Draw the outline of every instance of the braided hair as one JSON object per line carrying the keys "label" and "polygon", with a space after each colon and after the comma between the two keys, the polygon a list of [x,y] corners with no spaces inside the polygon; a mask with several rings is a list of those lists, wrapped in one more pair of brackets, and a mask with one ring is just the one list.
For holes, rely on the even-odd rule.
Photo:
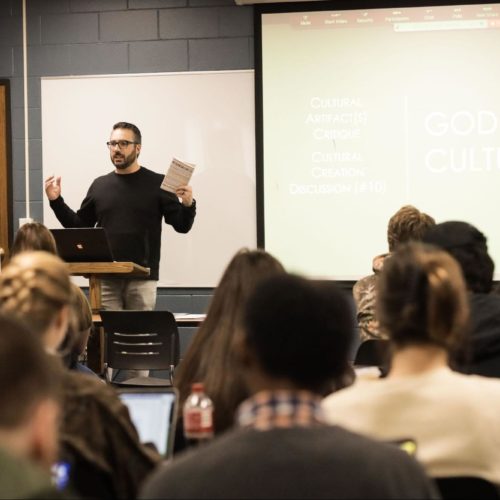
{"label": "braided hair", "polygon": [[43,335],[47,331],[55,316],[62,308],[70,303],[71,297],[71,289],[69,273],[66,264],[58,257],[43,251],[36,251],[32,252],[23,252],[15,256],[3,270],[0,276],[0,312],[7,313],[20,319],[36,333]]}

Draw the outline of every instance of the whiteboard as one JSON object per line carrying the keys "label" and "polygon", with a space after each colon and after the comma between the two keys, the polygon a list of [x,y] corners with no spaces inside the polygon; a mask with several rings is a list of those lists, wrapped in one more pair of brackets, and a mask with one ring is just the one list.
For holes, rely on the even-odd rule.
{"label": "whiteboard", "polygon": [[[254,102],[254,73],[250,71],[197,72],[41,78],[43,166],[43,179],[53,174],[62,176],[62,195],[70,208],[78,209],[93,179],[114,170],[106,144],[114,122],[125,121],[137,124],[143,137],[140,164],[152,170],[164,174],[173,156],[197,165],[191,183],[197,203],[197,215],[192,230],[186,234],[177,234],[171,226],[163,224],[159,287],[215,287],[231,257],[240,247],[256,247],[255,125]],[[49,228],[61,227],[44,196],[43,208],[44,222]]]}

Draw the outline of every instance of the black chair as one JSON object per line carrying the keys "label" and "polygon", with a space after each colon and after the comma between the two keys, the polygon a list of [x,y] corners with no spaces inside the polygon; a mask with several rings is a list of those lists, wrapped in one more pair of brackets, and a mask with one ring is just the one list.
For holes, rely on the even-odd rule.
{"label": "black chair", "polygon": [[478,499],[485,500],[500,500],[500,493],[498,487],[494,484],[485,479],[471,476],[459,476],[457,477],[438,477],[434,479],[443,500],[474,500]]}
{"label": "black chair", "polygon": [[[110,311],[104,310],[100,312],[105,338],[104,362],[106,379],[110,382],[122,385],[168,386],[173,385],[173,374],[180,357],[179,336],[177,325],[173,314],[168,311]],[[136,377],[120,382],[116,382],[108,380],[108,368],[120,370],[168,370],[170,380],[151,377]]]}
{"label": "black chair", "polygon": [[368,339],[360,344],[357,351],[354,362],[354,367],[376,366],[384,370],[388,368],[390,357],[390,348],[388,340],[378,339]]}

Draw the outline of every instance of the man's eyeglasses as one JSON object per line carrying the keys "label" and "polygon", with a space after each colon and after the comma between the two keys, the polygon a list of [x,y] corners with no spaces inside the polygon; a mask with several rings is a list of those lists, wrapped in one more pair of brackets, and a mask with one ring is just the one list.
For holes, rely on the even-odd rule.
{"label": "man's eyeglasses", "polygon": [[140,144],[137,142],[125,140],[120,140],[118,141],[109,141],[106,143],[108,147],[108,148],[113,149],[111,148],[119,147],[119,149],[124,149],[128,147],[129,145],[134,144]]}

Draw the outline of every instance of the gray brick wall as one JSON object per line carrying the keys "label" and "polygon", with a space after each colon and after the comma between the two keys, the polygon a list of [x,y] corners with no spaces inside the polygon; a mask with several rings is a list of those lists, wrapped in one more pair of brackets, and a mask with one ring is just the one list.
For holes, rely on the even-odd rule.
{"label": "gray brick wall", "polygon": [[[253,8],[236,6],[233,0],[27,0],[28,16],[28,28],[30,172],[30,208],[32,217],[42,221],[42,165],[40,77],[93,74],[244,69],[253,68]],[[14,229],[19,218],[25,216],[25,190],[22,31],[21,0],[0,0],[0,78],[10,79],[11,87]],[[170,305],[173,310],[191,312],[204,312],[210,298],[210,293],[193,290],[160,291],[160,306]]]}

